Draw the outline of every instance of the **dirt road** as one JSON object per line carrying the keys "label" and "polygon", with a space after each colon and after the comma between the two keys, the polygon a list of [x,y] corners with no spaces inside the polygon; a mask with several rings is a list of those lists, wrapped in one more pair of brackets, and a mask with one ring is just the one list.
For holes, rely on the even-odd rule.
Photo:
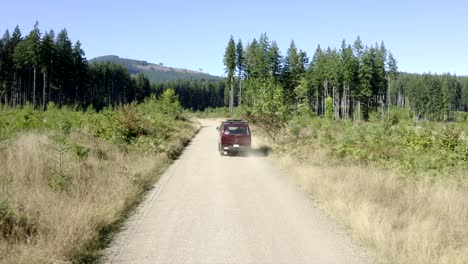
{"label": "dirt road", "polygon": [[313,202],[265,157],[258,156],[242,157],[221,157],[217,151],[217,122],[207,120],[203,120],[201,130],[179,159],[170,168],[151,192],[132,218],[126,223],[124,231],[120,233],[105,254],[104,263],[315,263],[320,264],[343,263],[370,263],[367,259],[357,252],[350,242],[322,212],[313,206]]}

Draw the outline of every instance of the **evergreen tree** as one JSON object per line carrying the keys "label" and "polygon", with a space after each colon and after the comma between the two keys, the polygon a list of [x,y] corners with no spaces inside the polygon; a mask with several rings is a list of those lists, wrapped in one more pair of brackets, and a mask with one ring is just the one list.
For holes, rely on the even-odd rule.
{"label": "evergreen tree", "polygon": [[50,95],[51,91],[50,90],[52,71],[52,67],[54,59],[55,54],[56,54],[55,50],[55,46],[54,42],[55,34],[53,30],[49,30],[51,31],[45,33],[41,43],[40,54],[40,65],[42,69],[43,77],[43,85],[42,96],[43,110],[45,110],[47,104],[50,99]]}
{"label": "evergreen tree", "polygon": [[15,90],[14,101],[13,105],[16,106],[16,104],[26,104],[26,92],[24,83],[26,80],[22,79],[28,62],[27,53],[27,49],[26,42],[20,41],[15,47],[12,55],[13,59],[16,78],[15,82],[16,84]]}
{"label": "evergreen tree", "polygon": [[373,58],[372,71],[372,86],[373,94],[372,103],[376,108],[379,104],[381,107],[383,117],[383,113],[385,104],[385,98],[387,94],[387,87],[386,64],[386,56],[387,51],[382,41],[380,48],[376,43],[375,47],[371,47],[371,53]]}
{"label": "evergreen tree", "polygon": [[352,112],[353,99],[351,91],[357,85],[358,69],[358,60],[354,57],[352,49],[350,45],[347,45],[344,39],[341,46],[341,53],[342,75],[342,82],[343,86],[342,91],[343,91],[342,100],[342,112],[341,116],[346,119]]}
{"label": "evergreen tree", "polygon": [[232,36],[231,36],[226,49],[224,57],[225,71],[228,75],[227,78],[228,86],[230,86],[229,97],[229,110],[231,114],[233,110],[234,98],[234,75],[236,67],[236,49],[234,40]]}
{"label": "evergreen tree", "polygon": [[296,98],[295,97],[297,104],[297,110],[298,114],[309,114],[311,113],[310,109],[309,88],[309,83],[307,78],[303,76],[299,81],[298,84],[294,90]]}
{"label": "evergreen tree", "polygon": [[312,88],[312,92],[315,98],[315,111],[317,115],[322,115],[325,110],[325,105],[326,91],[325,87],[326,79],[325,81],[326,59],[324,53],[319,44],[316,50],[311,64],[308,69],[310,82]]}
{"label": "evergreen tree", "polygon": [[10,39],[10,34],[8,30],[6,30],[3,36],[0,40],[0,103],[4,97],[4,105],[8,104],[9,89],[11,84],[11,74],[12,63],[10,57],[9,51]]}
{"label": "evergreen tree", "polygon": [[362,59],[364,48],[364,47],[359,35],[358,35],[353,45],[354,53],[355,51],[355,56],[360,59]]}
{"label": "evergreen tree", "polygon": [[373,73],[372,64],[372,57],[373,55],[370,49],[366,48],[362,53],[362,63],[359,68],[358,72],[359,80],[359,93],[357,97],[358,101],[358,119],[360,119],[362,113],[363,120],[368,120],[369,114],[369,101],[372,94],[372,71]]}
{"label": "evergreen tree", "polygon": [[38,22],[36,22],[33,29],[27,37],[26,40],[26,60],[28,65],[33,68],[33,81],[32,102],[34,108],[36,105],[36,90],[37,68],[39,67],[40,61],[41,34],[38,26]]}
{"label": "evergreen tree", "polygon": [[87,84],[86,74],[88,70],[87,68],[88,66],[84,51],[81,47],[80,41],[77,41],[73,47],[72,54],[72,67],[73,69],[71,79],[71,84],[74,90],[74,105],[78,104],[78,102],[83,101],[86,93],[85,89]]}
{"label": "evergreen tree", "polygon": [[252,42],[253,43],[248,44],[247,47],[245,57],[246,74],[248,79],[250,77],[255,78],[260,76],[257,65],[259,64],[258,59],[257,53],[259,49],[257,40],[254,38]]}
{"label": "evergreen tree", "polygon": [[[388,72],[387,76],[388,76],[388,103],[389,106],[391,104],[391,100],[390,95],[392,84],[398,77],[398,72],[397,63],[391,52],[389,52],[388,57],[387,64]],[[399,90],[398,94],[395,99],[395,104],[398,105],[398,101],[400,101],[402,96],[400,91]]]}
{"label": "evergreen tree", "polygon": [[286,53],[286,57],[284,59],[284,64],[281,81],[285,91],[284,92],[287,104],[293,107],[294,103],[294,90],[298,83],[298,81],[302,76],[300,75],[302,67],[298,51],[295,45],[294,41],[291,41],[290,45]]}
{"label": "evergreen tree", "polygon": [[142,72],[136,75],[136,99],[139,101],[141,101],[146,97],[150,95],[150,85],[149,81]]}
{"label": "evergreen tree", "polygon": [[256,58],[257,63],[256,68],[257,66],[257,71],[263,79],[265,79],[269,78],[271,71],[271,65],[270,52],[271,46],[268,37],[266,33],[262,33],[259,39],[259,44],[257,47],[256,55],[257,59]]}
{"label": "evergreen tree", "polygon": [[56,59],[56,63],[54,63],[54,68],[57,73],[54,77],[54,86],[58,88],[56,92],[57,99],[55,98],[59,105],[71,103],[71,99],[74,94],[74,89],[71,88],[70,85],[71,74],[73,66],[73,52],[72,43],[69,38],[66,29],[64,29],[59,32],[55,44],[57,54]]}
{"label": "evergreen tree", "polygon": [[280,51],[278,45],[276,41],[272,41],[272,42],[269,54],[271,73],[272,75],[275,80],[278,81],[281,73],[282,68],[281,61],[282,60]]}
{"label": "evergreen tree", "polygon": [[241,40],[239,38],[239,40],[236,46],[236,63],[238,75],[239,87],[238,101],[239,107],[242,103],[242,81],[244,77],[245,71],[245,61],[244,48]]}

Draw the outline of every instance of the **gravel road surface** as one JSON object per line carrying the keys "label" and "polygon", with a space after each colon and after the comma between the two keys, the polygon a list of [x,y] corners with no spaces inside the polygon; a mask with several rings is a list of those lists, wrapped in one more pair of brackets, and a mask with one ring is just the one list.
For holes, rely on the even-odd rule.
{"label": "gravel road surface", "polygon": [[266,157],[258,154],[242,157],[232,157],[220,156],[217,150],[217,122],[213,120],[201,120],[202,126],[201,130],[177,161],[170,167],[147,197],[104,253],[103,262],[108,263],[284,263],[292,264],[299,263],[335,264],[370,263],[369,258],[362,254],[333,222],[320,211],[303,191],[298,187]]}

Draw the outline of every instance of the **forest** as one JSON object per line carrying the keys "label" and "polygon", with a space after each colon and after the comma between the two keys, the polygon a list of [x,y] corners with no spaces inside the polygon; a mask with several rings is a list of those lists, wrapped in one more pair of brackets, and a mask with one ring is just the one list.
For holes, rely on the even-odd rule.
{"label": "forest", "polygon": [[59,105],[72,105],[84,109],[90,107],[99,110],[107,106],[114,106],[141,101],[152,94],[159,96],[164,89],[173,88],[178,96],[183,108],[202,111],[208,107],[213,108],[229,105],[231,86],[233,106],[242,106],[249,115],[265,107],[279,110],[285,114],[309,113],[318,116],[329,116],[335,119],[368,120],[370,112],[388,113],[388,109],[393,106],[410,108],[413,118],[438,121],[455,120],[459,111],[468,112],[468,78],[449,74],[414,74],[399,72],[396,59],[383,42],[366,46],[358,36],[352,44],[343,40],[339,48],[323,48],[319,45],[311,57],[292,41],[284,56],[275,41],[270,41],[265,32],[244,45],[240,39],[236,43],[231,35],[224,56],[227,77],[223,80],[175,80],[153,83],[142,73],[131,75],[126,67],[112,62],[100,63],[88,63],[80,41],[72,42],[65,28],[57,34],[52,30],[41,32],[37,22],[29,33],[23,36],[18,26],[11,32],[7,29],[0,40],[0,102],[11,107],[22,106],[29,104],[36,108],[45,110],[49,101]]}
{"label": "forest", "polygon": [[151,83],[143,73],[139,73],[134,76],[130,74],[127,68],[116,63],[88,63],[83,49],[79,41],[73,44],[69,37],[68,33],[65,28],[57,34],[52,30],[42,33],[37,23],[28,35],[23,36],[18,26],[11,32],[7,29],[0,40],[0,103],[11,107],[24,106],[29,103],[35,108],[45,109],[50,101],[60,106],[69,105],[85,108],[91,107],[98,110],[104,107],[121,105],[133,102],[140,102],[152,94],[160,95],[166,88],[174,88],[179,95],[184,108],[190,108],[196,110],[202,110],[208,106],[215,107],[223,105],[224,81],[207,80],[203,81],[182,81],[162,82],[156,85]]}
{"label": "forest", "polygon": [[124,67],[113,64],[88,64],[80,42],[72,43],[65,28],[56,35],[52,29],[42,34],[37,23],[28,35],[23,36],[18,26],[10,33],[7,29],[0,41],[0,96],[4,105],[17,106],[23,106],[29,103],[36,107],[45,108],[50,101],[60,105],[75,105],[85,107],[92,105],[98,109],[108,105],[115,105],[135,101],[140,101],[150,94],[150,85],[148,79],[142,75],[132,78]]}
{"label": "forest", "polygon": [[195,81],[183,80],[175,80],[173,81],[169,81],[152,84],[152,89],[158,97],[167,89],[173,89],[178,96],[181,106],[185,109],[189,109],[195,111],[202,111],[208,108],[212,108],[223,107],[225,104],[224,98],[225,88],[225,84],[224,80],[220,81],[200,80]]}
{"label": "forest", "polygon": [[440,75],[428,73],[422,74],[399,73],[396,59],[386,47],[383,41],[379,44],[365,45],[358,36],[352,45],[343,40],[340,48],[322,48],[318,46],[311,58],[292,41],[284,57],[275,41],[271,41],[264,32],[257,41],[255,38],[244,47],[241,39],[236,43],[231,35],[224,56],[224,62],[227,75],[227,86],[233,90],[232,96],[234,105],[243,105],[249,113],[276,109],[288,114],[305,112],[319,116],[325,116],[327,112],[334,119],[368,120],[370,111],[378,111],[385,114],[391,106],[409,107],[416,121],[422,118],[427,120],[444,121],[453,120],[457,111],[468,111],[468,78],[455,76],[448,73]]}

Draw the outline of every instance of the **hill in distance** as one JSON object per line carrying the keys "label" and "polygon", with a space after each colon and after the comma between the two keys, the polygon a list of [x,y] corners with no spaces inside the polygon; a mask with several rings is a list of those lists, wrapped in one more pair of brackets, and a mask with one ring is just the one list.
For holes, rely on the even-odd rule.
{"label": "hill in distance", "polygon": [[127,68],[131,75],[135,75],[139,73],[143,73],[151,82],[156,83],[179,79],[186,80],[200,80],[217,81],[223,79],[220,77],[211,75],[198,71],[169,67],[159,64],[150,63],[146,61],[143,61],[121,58],[115,55],[109,55],[94,58],[88,61],[91,63],[104,63],[109,62],[119,64]]}

